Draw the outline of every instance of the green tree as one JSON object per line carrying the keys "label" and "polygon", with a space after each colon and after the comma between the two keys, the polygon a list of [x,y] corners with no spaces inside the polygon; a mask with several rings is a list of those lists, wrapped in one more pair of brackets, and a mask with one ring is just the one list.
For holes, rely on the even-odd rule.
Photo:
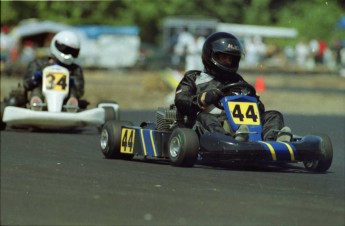
{"label": "green tree", "polygon": [[342,0],[310,0],[306,1],[294,0],[216,0],[138,0],[116,0],[114,1],[1,1],[1,24],[17,25],[21,20],[31,18],[37,18],[43,20],[51,20],[66,23],[73,25],[97,24],[112,25],[136,25],[140,27],[142,40],[149,42],[159,43],[163,19],[169,16],[188,16],[217,19],[221,22],[230,23],[239,23],[256,25],[279,26],[291,27],[296,28],[301,36],[309,38],[317,37],[329,41],[335,36],[340,36],[344,33],[335,28],[336,22],[341,16],[345,15],[345,2]]}

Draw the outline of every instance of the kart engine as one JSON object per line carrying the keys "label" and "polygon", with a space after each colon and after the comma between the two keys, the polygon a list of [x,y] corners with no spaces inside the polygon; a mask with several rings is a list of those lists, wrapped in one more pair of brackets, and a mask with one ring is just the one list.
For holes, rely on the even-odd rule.
{"label": "kart engine", "polygon": [[166,131],[170,130],[175,123],[179,121],[183,121],[184,120],[182,115],[179,114],[175,106],[171,104],[170,108],[158,108],[156,112],[156,121],[157,129],[162,131]]}
{"label": "kart engine", "polygon": [[27,95],[24,89],[21,85],[22,84],[18,83],[18,87],[11,90],[9,96],[4,98],[4,101],[7,105],[12,106],[16,106],[25,107],[27,100]]}

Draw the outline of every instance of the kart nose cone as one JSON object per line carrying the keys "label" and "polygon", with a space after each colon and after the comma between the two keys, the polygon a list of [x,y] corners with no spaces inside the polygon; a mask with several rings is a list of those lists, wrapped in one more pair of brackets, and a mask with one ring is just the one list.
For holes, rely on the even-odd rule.
{"label": "kart nose cone", "polygon": [[179,137],[173,137],[170,144],[169,149],[170,154],[172,157],[176,157],[178,156],[181,149],[181,144],[179,139],[177,138]]}

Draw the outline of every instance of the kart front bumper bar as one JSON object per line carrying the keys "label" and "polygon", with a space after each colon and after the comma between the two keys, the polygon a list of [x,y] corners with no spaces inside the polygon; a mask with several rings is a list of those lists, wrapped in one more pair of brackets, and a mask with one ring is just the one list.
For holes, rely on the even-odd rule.
{"label": "kart front bumper bar", "polygon": [[260,141],[239,142],[233,138],[222,134],[214,134],[205,134],[200,137],[200,155],[205,158],[211,159],[234,160],[263,161],[295,162],[304,160],[307,158],[317,159],[322,158],[321,143],[321,138],[317,136],[310,136],[312,135],[304,136],[300,141],[292,142]]}
{"label": "kart front bumper bar", "polygon": [[103,108],[98,108],[87,110],[80,112],[76,113],[66,112],[56,112],[38,111],[34,111],[29,109],[11,106],[5,108],[3,119],[4,122],[11,126],[26,127],[33,127],[47,129],[57,129],[72,128],[86,126],[98,126],[104,124],[104,117],[105,113]]}

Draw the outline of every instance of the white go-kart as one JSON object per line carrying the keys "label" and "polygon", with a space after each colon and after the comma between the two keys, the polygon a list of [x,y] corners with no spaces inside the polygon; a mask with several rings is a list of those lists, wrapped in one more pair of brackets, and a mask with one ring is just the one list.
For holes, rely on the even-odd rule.
{"label": "white go-kart", "polygon": [[[93,109],[86,109],[87,101],[83,101],[84,104],[79,103],[79,106],[65,104],[65,100],[68,96],[71,83],[69,72],[66,68],[58,65],[52,65],[45,68],[42,74],[42,91],[44,98],[43,103],[37,103],[32,106],[22,99],[26,100],[23,88],[14,89],[10,94],[10,96],[5,98],[3,103],[1,101],[1,130],[7,129],[5,127],[26,128],[32,128],[53,130],[66,129],[74,129],[89,126],[95,126],[100,129],[106,121],[119,119],[119,105],[114,101],[102,101]],[[10,106],[16,104],[10,104],[14,102],[17,102],[16,106]],[[81,105],[85,105],[82,107],[78,107]]]}

